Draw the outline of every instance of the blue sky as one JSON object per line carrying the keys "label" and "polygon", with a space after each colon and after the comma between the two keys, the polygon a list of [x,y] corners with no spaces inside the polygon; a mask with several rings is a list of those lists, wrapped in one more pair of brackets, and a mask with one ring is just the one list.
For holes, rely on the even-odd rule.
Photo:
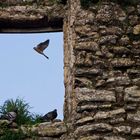
{"label": "blue sky", "polygon": [[[38,34],[0,34],[0,105],[2,105],[6,99],[16,99],[17,97],[22,98],[32,107],[30,111],[33,113],[44,114],[56,108],[58,111],[58,118],[63,119],[63,110],[64,96],[63,61],[63,33],[42,33]],[[45,41],[46,39],[50,39],[50,43],[48,48],[44,52],[49,57],[49,61],[43,56],[34,51],[33,48],[34,47],[41,42]]]}

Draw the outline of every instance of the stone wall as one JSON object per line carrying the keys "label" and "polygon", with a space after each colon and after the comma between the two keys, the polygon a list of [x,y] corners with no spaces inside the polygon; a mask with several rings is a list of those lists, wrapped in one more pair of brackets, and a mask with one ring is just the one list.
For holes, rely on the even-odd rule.
{"label": "stone wall", "polygon": [[127,4],[108,1],[101,1],[90,6],[86,9],[81,8],[79,0],[70,0],[68,4],[69,11],[68,9],[67,27],[64,28],[64,33],[67,40],[65,43],[65,48],[67,51],[65,58],[65,63],[68,56],[69,63],[68,68],[67,76],[65,84],[66,90],[66,102],[65,119],[73,123],[69,132],[69,139],[88,140],[120,140],[139,139],[140,135],[140,63],[140,3],[131,4],[127,3]]}
{"label": "stone wall", "polygon": [[[133,0],[136,2],[132,2],[117,0],[104,0],[96,1],[84,9],[81,5],[79,0],[67,0],[67,10],[64,8],[65,13],[63,25],[64,39],[64,77],[65,91],[64,114],[64,120],[66,128],[64,132],[58,137],[53,139],[70,140],[139,140],[140,134],[140,0]],[[50,139],[48,135],[40,138],[39,140]],[[49,131],[44,128],[42,132],[46,134]],[[57,130],[57,126],[54,132]]]}
{"label": "stone wall", "polygon": [[13,33],[13,32],[17,33],[18,32],[22,33],[25,32],[27,33],[32,32],[30,33],[37,32],[55,32],[62,31],[63,24],[63,20],[65,13],[66,8],[63,4],[59,3],[59,4],[54,0],[9,0],[3,0],[1,1],[0,2],[0,32],[5,32],[5,33],[9,32]]}
{"label": "stone wall", "polygon": [[[12,123],[6,120],[0,120],[0,140],[8,140],[9,136],[10,136],[10,140],[42,140],[60,140],[64,133],[65,134],[67,131],[67,125],[63,122],[59,121],[51,122],[46,122],[33,125],[27,125],[17,126],[16,123]],[[7,134],[12,133],[14,134],[12,135],[11,134],[9,135]],[[13,136],[15,138],[11,138]]]}

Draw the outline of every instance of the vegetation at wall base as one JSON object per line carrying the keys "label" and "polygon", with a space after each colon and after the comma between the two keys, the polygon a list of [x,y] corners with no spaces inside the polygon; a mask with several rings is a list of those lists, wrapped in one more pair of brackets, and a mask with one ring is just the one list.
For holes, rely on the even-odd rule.
{"label": "vegetation at wall base", "polygon": [[[1,133],[0,140],[23,140],[28,137],[23,132],[21,129],[21,125],[24,125],[31,126],[35,124],[41,123],[40,116],[41,118],[41,115],[35,114],[30,113],[29,110],[31,108],[28,103],[26,103],[23,99],[17,98],[16,100],[10,99],[6,100],[3,105],[0,106],[0,111],[1,115],[5,115],[6,113],[14,110],[15,108],[18,109],[17,120],[16,118],[15,122],[17,125],[16,129],[11,128],[9,124],[3,123],[4,124],[0,126],[0,131]],[[30,132],[28,133],[29,137],[33,138],[34,136],[34,134]]]}
{"label": "vegetation at wall base", "polygon": [[5,133],[1,136],[0,135],[0,140],[23,140],[27,137],[26,136],[22,131],[22,130],[19,129],[19,130],[15,132],[10,130],[7,128],[6,130],[5,128],[3,132]]}
{"label": "vegetation at wall base", "polygon": [[14,110],[16,108],[18,111],[17,117],[15,121],[16,122],[18,126],[20,126],[24,124],[30,125],[34,124],[39,123],[41,122],[39,118],[41,117],[41,115],[35,114],[30,113],[29,109],[31,108],[28,102],[27,104],[23,99],[17,98],[16,100],[10,99],[6,100],[2,106],[0,106],[0,111],[2,115],[4,115],[8,112],[10,112]]}

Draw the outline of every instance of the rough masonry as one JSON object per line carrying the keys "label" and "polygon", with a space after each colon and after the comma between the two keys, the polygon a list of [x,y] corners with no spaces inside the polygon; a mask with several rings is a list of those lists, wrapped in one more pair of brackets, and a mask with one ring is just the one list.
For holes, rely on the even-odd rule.
{"label": "rough masonry", "polygon": [[[103,0],[97,1],[91,4],[86,9],[81,6],[80,0],[68,0],[64,9],[65,13],[62,17],[63,19],[64,47],[64,77],[65,91],[64,114],[64,121],[66,125],[66,130],[62,133],[61,137],[57,137],[57,139],[66,140],[140,140],[140,1],[138,0],[134,2],[127,3],[113,0]],[[47,130],[42,130],[42,132],[47,133]],[[9,17],[5,17],[5,22]],[[53,136],[51,136],[52,140],[53,140]],[[40,139],[45,140],[45,138]],[[13,19],[15,20],[13,15]]]}

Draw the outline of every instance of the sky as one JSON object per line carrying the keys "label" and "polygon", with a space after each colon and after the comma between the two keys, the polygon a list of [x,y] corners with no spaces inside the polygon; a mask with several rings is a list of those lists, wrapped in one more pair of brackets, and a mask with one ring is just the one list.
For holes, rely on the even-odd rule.
{"label": "sky", "polygon": [[[6,99],[13,99],[20,98],[25,100],[31,107],[30,112],[38,114],[43,115],[52,110],[57,109],[58,115],[57,119],[63,119],[63,110],[64,96],[63,61],[63,33],[62,32],[58,33],[47,33],[25,34],[0,34],[0,105],[2,105]],[[33,48],[34,47],[41,42],[43,42],[48,39],[50,39],[49,47],[43,52],[49,57],[49,60],[42,55],[38,54]]]}

